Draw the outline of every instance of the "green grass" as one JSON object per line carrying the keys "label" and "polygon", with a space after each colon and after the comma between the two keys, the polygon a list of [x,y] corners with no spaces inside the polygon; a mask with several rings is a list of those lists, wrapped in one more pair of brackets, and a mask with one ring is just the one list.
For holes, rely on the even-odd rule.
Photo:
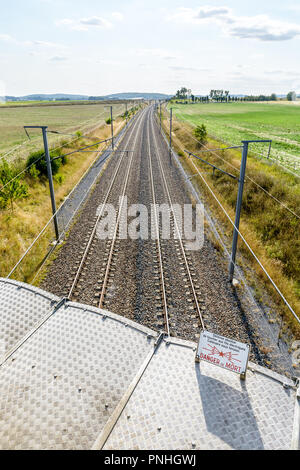
{"label": "green grass", "polygon": [[[7,157],[8,161],[18,158],[26,157],[31,150],[36,150],[42,147],[41,130],[31,130],[32,141],[28,141],[23,128],[24,125],[48,125],[50,129],[68,133],[73,133],[79,129],[83,131],[94,126],[103,124],[105,120],[109,115],[109,109],[103,104],[98,104],[72,105],[68,104],[59,106],[34,106],[0,107],[0,156],[21,144],[26,143],[21,149],[17,149]],[[112,106],[114,117],[123,113],[125,109],[124,104],[119,103]],[[55,144],[66,137],[53,134],[48,134],[50,146]]]}
{"label": "green grass", "polygon": [[[265,164],[265,160],[260,160],[250,155],[247,161],[247,175],[251,180],[246,179],[244,189],[240,228],[241,232],[296,313],[300,313],[300,220],[274,199],[274,197],[299,216],[300,198],[300,187],[298,178],[281,170],[279,166]],[[185,167],[193,176],[193,184],[198,186],[207,204],[217,220],[221,221],[224,228],[225,240],[229,240],[229,250],[232,233],[232,227],[199,176],[195,176],[195,169],[193,162],[203,174],[205,179],[233,221],[234,220],[238,186],[237,181],[218,171],[214,173],[202,162],[192,158],[188,158],[183,149],[187,149],[197,155],[199,151],[199,147],[193,136],[194,124],[188,119],[184,121],[174,118],[173,123],[173,144]],[[240,240],[238,253],[243,253],[246,266],[252,266],[263,283],[262,288],[266,287],[274,300],[276,311],[284,316],[300,336],[300,331],[281,300],[244,244]],[[241,157],[241,149],[202,153],[204,159],[222,169],[238,176]],[[220,141],[209,138],[208,147],[213,149],[220,147]],[[168,135],[169,123],[166,114],[163,125]],[[268,196],[261,188],[269,193]]]}
{"label": "green grass", "polygon": [[[183,105],[172,103],[173,111],[178,118],[187,121],[194,126],[204,123],[207,127],[208,133],[218,139],[230,144],[239,145],[242,140],[272,139],[272,146],[271,157],[277,160],[283,165],[300,174],[300,106],[295,104],[267,103],[238,103],[225,103],[193,104]],[[251,147],[252,152],[259,154],[267,155],[268,144],[252,144]]]}

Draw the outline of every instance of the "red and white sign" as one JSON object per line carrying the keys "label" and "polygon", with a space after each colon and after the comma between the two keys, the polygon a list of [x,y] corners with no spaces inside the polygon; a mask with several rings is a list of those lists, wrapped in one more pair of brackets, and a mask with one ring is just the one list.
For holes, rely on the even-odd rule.
{"label": "red and white sign", "polygon": [[234,372],[240,374],[244,374],[246,371],[250,349],[249,345],[225,337],[206,331],[202,331],[200,336],[196,356],[196,360],[200,361],[202,360]]}

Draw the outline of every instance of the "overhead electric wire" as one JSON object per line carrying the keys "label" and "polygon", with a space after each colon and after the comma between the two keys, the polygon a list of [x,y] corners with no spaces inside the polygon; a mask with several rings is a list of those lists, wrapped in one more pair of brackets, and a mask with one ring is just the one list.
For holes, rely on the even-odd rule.
{"label": "overhead electric wire", "polygon": [[[51,161],[53,161],[57,159],[63,158],[67,156],[71,155],[75,153],[78,153],[85,150],[87,148],[89,148],[97,145],[103,143],[107,142],[112,140],[112,138],[107,138],[109,139],[102,140],[84,147],[77,149],[74,151],[52,158]],[[95,151],[97,151],[96,149]]]}
{"label": "overhead electric wire", "polygon": [[[66,197],[60,206],[56,211],[51,217],[39,233],[30,245],[23,254],[22,256],[6,277],[7,280],[13,273],[21,263],[26,256],[48,227],[50,223],[62,208],[78,186],[87,173],[97,160],[99,156],[100,151],[101,150],[97,151],[97,155],[90,165],[70,192]],[[60,239],[65,232],[72,219],[71,219],[67,225],[64,230],[60,235]],[[82,201],[81,201],[75,211],[74,216],[80,206]],[[99,175],[97,175],[91,184],[93,185]],[[112,153],[116,152],[118,150],[114,150]],[[110,140],[112,139],[107,139]],[[118,147],[118,142],[117,145]]]}
{"label": "overhead electric wire", "polygon": [[63,202],[53,215],[51,217],[43,228],[39,233],[25,252],[14,267],[12,269],[6,277],[9,278],[17,268],[31,249],[41,236],[49,225],[52,220],[53,220],[69,198],[70,198],[74,191],[80,183],[81,182],[83,178],[97,160],[99,153],[99,151],[96,157],[91,164],[71,191],[67,196]]}
{"label": "overhead electric wire", "polygon": [[[45,155],[44,153],[42,156],[41,156],[36,160],[28,166],[25,168],[10,180],[2,186],[0,186],[0,191],[1,191],[12,182],[18,178],[18,177],[24,173],[36,163],[42,159]],[[51,161],[57,160],[72,154],[77,153],[83,150],[83,149],[91,147],[97,145],[101,143],[104,143],[111,140],[111,138],[108,139],[104,140],[103,140],[77,150],[71,152],[51,159]],[[55,149],[50,150],[50,153],[57,149],[58,147]],[[96,149],[93,151],[95,152],[98,150]]]}
{"label": "overhead electric wire", "polygon": [[42,155],[36,160],[28,166],[25,168],[10,180],[2,186],[0,186],[0,192],[7,186],[30,168],[36,163],[44,157],[44,155]]}
{"label": "overhead electric wire", "polygon": [[[274,288],[296,320],[300,325],[300,320],[299,318],[280,290],[267,271],[246,240],[235,224],[231,219],[229,215],[209,185],[206,181],[193,161],[192,163],[200,177],[220,207],[231,224],[237,232],[244,243],[263,271],[271,283]],[[233,264],[237,267],[236,263]]]}
{"label": "overhead electric wire", "polygon": [[299,318],[282,293],[273,280],[267,271],[246,240],[240,231],[230,217],[226,210],[202,175],[199,171],[196,165],[192,162],[197,172],[206,186],[218,204],[221,208],[227,218],[234,228],[238,233],[241,238],[252,255],[258,263],[263,271],[264,272],[275,289],[297,321],[300,325],[300,320]]}
{"label": "overhead electric wire", "polygon": [[[258,183],[250,177],[251,176],[246,175],[246,178],[258,187],[274,200],[288,211],[294,216],[300,220],[300,216],[291,209],[284,203],[274,196],[264,188]],[[205,152],[210,152],[212,153],[228,165],[234,169],[239,172],[239,169],[232,164],[216,153],[216,150],[221,150],[219,151],[226,150],[232,148],[240,148],[240,146],[234,147],[230,147],[218,149],[209,149],[204,145],[205,149],[206,148]],[[196,142],[200,143],[202,142],[198,141],[185,127],[185,129],[187,132]]]}

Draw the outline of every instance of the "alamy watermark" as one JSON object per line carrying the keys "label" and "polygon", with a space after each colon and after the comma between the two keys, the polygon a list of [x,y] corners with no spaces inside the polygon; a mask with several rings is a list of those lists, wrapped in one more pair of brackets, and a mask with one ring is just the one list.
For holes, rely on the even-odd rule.
{"label": "alamy watermark", "polygon": [[204,239],[204,209],[202,204],[196,204],[193,208],[193,204],[174,204],[170,205],[166,204],[151,204],[149,209],[145,204],[133,204],[128,206],[127,196],[119,197],[119,204],[117,208],[112,204],[101,204],[97,210],[97,215],[101,216],[97,226],[96,233],[98,238],[102,240],[116,238],[120,239],[145,240],[165,240],[176,239],[185,241],[185,248],[188,250],[199,250],[203,247]]}

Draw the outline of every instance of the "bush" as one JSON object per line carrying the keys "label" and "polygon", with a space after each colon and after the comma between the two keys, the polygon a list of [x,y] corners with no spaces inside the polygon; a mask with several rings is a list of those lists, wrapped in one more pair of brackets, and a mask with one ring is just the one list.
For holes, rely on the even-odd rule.
{"label": "bush", "polygon": [[21,176],[16,177],[19,170],[11,166],[4,160],[0,167],[0,207],[5,209],[10,202],[11,210],[13,210],[13,203],[17,200],[27,197],[28,193],[28,186],[21,182]]}
{"label": "bush", "polygon": [[28,171],[28,172],[30,176],[33,180],[37,180],[38,179],[40,174],[39,169],[38,171],[35,165],[36,164],[33,164]]}
{"label": "bush", "polygon": [[[44,155],[44,150],[40,150],[31,153],[28,158],[26,164],[27,167],[32,166],[34,165],[39,174],[40,177],[47,177],[47,166]],[[57,174],[62,162],[60,158],[55,160],[51,160],[51,164],[52,170],[53,175]],[[60,155],[61,154],[61,150],[59,148],[58,150],[50,152],[50,157],[53,158]],[[30,174],[30,168],[26,171]]]}
{"label": "bush", "polygon": [[194,131],[194,134],[196,138],[198,141],[198,146],[201,147],[206,143],[207,135],[207,130],[205,125],[203,123],[202,125],[198,125]]}
{"label": "bush", "polygon": [[106,119],[105,123],[106,121],[106,124],[109,124],[107,125],[111,124],[111,118],[107,118],[109,119]]}
{"label": "bush", "polygon": [[53,180],[59,184],[62,184],[64,180],[64,176],[60,174],[56,174],[53,179],[55,179]]}

